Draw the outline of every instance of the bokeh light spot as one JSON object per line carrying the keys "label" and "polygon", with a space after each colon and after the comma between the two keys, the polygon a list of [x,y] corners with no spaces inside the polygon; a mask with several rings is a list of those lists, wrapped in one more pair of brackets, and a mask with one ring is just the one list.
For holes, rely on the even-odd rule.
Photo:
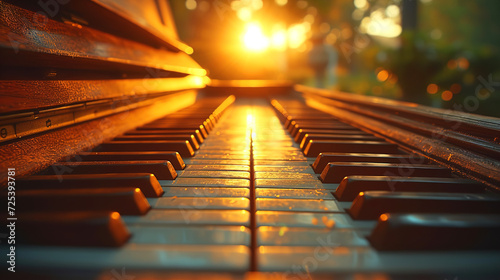
{"label": "bokeh light spot", "polygon": [[446,101],[450,101],[452,99],[453,95],[454,94],[450,91],[448,90],[444,90],[446,91],[443,91],[442,96],[441,94],[442,100]]}
{"label": "bokeh light spot", "polygon": [[386,81],[389,77],[389,75],[388,71],[384,70],[383,70],[379,72],[378,71],[377,78],[378,80],[382,82]]}
{"label": "bokeh light spot", "polygon": [[437,93],[437,92],[439,88],[436,84],[431,83],[431,85],[430,83],[427,87],[427,91],[429,94],[433,94]]}

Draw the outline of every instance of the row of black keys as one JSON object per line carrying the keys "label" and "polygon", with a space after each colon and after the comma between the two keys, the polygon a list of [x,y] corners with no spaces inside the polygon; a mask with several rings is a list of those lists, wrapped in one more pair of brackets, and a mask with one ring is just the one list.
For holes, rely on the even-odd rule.
{"label": "row of black keys", "polygon": [[354,220],[379,220],[368,239],[375,248],[382,250],[500,249],[500,196],[487,191],[484,186],[475,181],[454,176],[450,170],[438,165],[430,164],[428,160],[405,152],[395,145],[336,119],[330,115],[306,106],[302,102],[286,100],[272,100],[272,104],[278,116],[290,134],[299,145],[306,157],[317,157],[312,166],[323,183],[340,183],[333,193],[338,201],[353,201],[350,207],[347,211]]}
{"label": "row of black keys", "polygon": [[199,146],[213,129],[224,112],[234,101],[234,96],[225,99],[217,98],[206,98],[191,106],[145,125],[98,146],[93,151],[80,153],[67,161],[55,164],[36,175],[18,179],[16,192],[18,219],[23,221],[17,227],[18,239],[21,243],[49,245],[92,246],[121,246],[130,238],[130,234],[120,215],[144,215],[152,208],[145,197],[161,197],[164,192],[158,180],[174,180],[177,176],[176,170],[183,170],[186,166],[182,158],[192,157]]}

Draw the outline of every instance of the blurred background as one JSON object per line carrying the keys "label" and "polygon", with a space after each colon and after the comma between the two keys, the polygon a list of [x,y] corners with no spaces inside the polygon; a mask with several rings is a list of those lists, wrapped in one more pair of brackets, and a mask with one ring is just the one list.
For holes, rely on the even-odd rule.
{"label": "blurred background", "polygon": [[170,0],[180,38],[194,48],[193,58],[209,71],[209,76],[214,79],[288,79],[301,84],[359,94],[415,102],[421,104],[464,112],[500,117],[500,5],[500,1],[491,0],[304,0]]}

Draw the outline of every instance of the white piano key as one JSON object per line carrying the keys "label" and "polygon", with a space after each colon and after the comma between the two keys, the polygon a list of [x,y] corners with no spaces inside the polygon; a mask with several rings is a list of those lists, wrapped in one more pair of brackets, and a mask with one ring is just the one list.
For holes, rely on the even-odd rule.
{"label": "white piano key", "polygon": [[[309,180],[291,179],[256,179],[255,184],[257,188],[285,188],[290,189],[288,188],[305,189],[326,189],[335,190],[338,186],[338,184],[324,184],[317,180],[307,179]],[[179,178],[178,180],[183,178]]]}
{"label": "white piano key", "polygon": [[321,228],[329,228],[333,229],[342,228],[374,228],[376,221],[353,221],[348,214],[342,213],[301,213],[277,211],[257,211],[257,226],[277,226],[298,227]]}
{"label": "white piano key", "polygon": [[320,213],[329,212],[344,212],[344,210],[340,208],[334,200],[326,200],[318,199],[320,200],[308,199],[298,199],[276,198],[256,198],[256,206],[257,210],[276,211],[303,212],[322,212]]}
{"label": "white piano key", "polygon": [[235,179],[250,179],[250,172],[238,171],[213,171],[215,170],[210,171],[206,170],[198,171],[199,170],[191,171],[184,170],[177,172],[178,176],[182,176],[182,178],[219,178],[224,179],[222,178]]}
{"label": "white piano key", "polygon": [[141,225],[129,226],[129,229],[132,234],[132,236],[128,243],[136,244],[189,245],[250,245],[250,230],[243,226],[191,226],[187,227],[171,226],[165,226],[161,225],[157,226]]}
{"label": "white piano key", "polygon": [[[434,276],[429,279],[441,279],[438,275],[470,275],[465,279],[495,279],[497,276],[487,277],[477,277],[477,275],[498,275],[498,261],[500,257],[500,251],[469,251],[447,252],[405,253],[379,253],[369,247],[328,246],[332,244],[313,246],[259,246],[258,251],[259,268],[263,271],[282,271],[288,279],[300,279],[314,273],[377,273],[377,275],[385,275],[389,273],[397,275],[412,275],[412,277],[431,273]],[[381,270],[385,274],[378,274]],[[418,277],[414,279],[423,279]]]}
{"label": "white piano key", "polygon": [[129,244],[119,249],[97,248],[51,247],[19,246],[17,253],[22,256],[23,263],[29,264],[30,268],[43,269],[47,272],[52,270],[55,274],[63,268],[69,270],[121,269],[125,268],[129,270],[137,269],[146,270],[152,269],[161,270],[187,270],[210,271],[247,271],[249,264],[249,247],[240,245],[175,245],[145,244]]}
{"label": "white piano key", "polygon": [[186,171],[238,171],[249,172],[250,168],[249,164],[247,165],[233,165],[211,164],[190,164],[183,170]]}
{"label": "white piano key", "polygon": [[190,158],[186,158],[185,160],[184,158],[184,162],[189,168],[189,165],[236,165],[249,166],[251,162],[247,159],[248,160],[225,159],[227,160],[221,159],[217,160],[213,159],[206,159]]}
{"label": "white piano key", "polygon": [[250,188],[250,180],[246,179],[238,179],[216,178],[178,178],[174,181],[164,180],[159,180],[161,186],[164,187],[174,186],[179,187],[183,186],[190,187],[233,187]]}
{"label": "white piano key", "polygon": [[281,160],[263,159],[254,159],[254,165],[257,166],[263,166],[261,165],[269,166],[285,166],[283,165],[290,166],[301,166],[306,167],[311,166],[309,165],[313,163],[308,163],[308,161],[291,161]]}
{"label": "white piano key", "polygon": [[223,210],[249,210],[250,202],[248,198],[240,198],[232,197],[234,198],[210,197],[163,197],[159,198],[151,199],[150,201],[152,208],[157,209],[183,209],[190,208],[202,210],[205,209],[214,210],[218,209]]}
{"label": "white piano key", "polygon": [[215,210],[197,209],[193,206],[187,206],[184,208],[167,210],[161,209],[153,209],[143,216],[123,216],[122,218],[127,225],[156,224],[179,225],[240,225],[249,226],[250,216],[249,211],[241,210]]}
{"label": "white piano key", "polygon": [[332,199],[333,201],[334,197],[330,190],[318,189],[289,189],[267,188],[256,188],[256,198],[286,198],[309,199]]}
{"label": "white piano key", "polygon": [[274,165],[257,165],[253,168],[255,172],[287,172],[298,173],[315,174],[313,169],[309,166],[292,166],[284,165],[280,166]]}
{"label": "white piano key", "polygon": [[258,171],[260,172],[255,172],[255,178],[258,179],[286,179],[307,180],[313,180],[317,179],[317,175],[315,174],[304,173],[294,172],[272,172]]}
{"label": "white piano key", "polygon": [[369,235],[370,230],[337,229],[332,230],[328,229],[297,228],[284,226],[282,227],[274,227],[264,226],[257,229],[258,246],[266,245],[275,246],[314,246],[327,245],[332,247],[339,246],[369,246],[367,239],[362,235]]}
{"label": "white piano key", "polygon": [[250,194],[250,190],[247,188],[242,188],[206,187],[164,187],[164,193],[163,197],[244,197],[249,198]]}

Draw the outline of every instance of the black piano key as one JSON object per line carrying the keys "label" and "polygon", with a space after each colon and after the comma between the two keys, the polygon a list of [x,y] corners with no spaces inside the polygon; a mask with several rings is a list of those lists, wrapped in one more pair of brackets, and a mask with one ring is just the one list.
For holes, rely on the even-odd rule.
{"label": "black piano key", "polygon": [[149,140],[158,141],[156,140],[162,141],[181,140],[185,140],[189,141],[190,145],[192,146],[193,150],[197,150],[200,148],[199,144],[194,135],[180,134],[181,135],[176,134],[174,135],[129,135],[119,136],[114,138],[113,141],[151,141]]}
{"label": "black piano key", "polygon": [[52,245],[61,246],[86,246],[117,247],[123,245],[131,236],[122,219],[118,212],[87,212],[56,212],[34,213],[21,213],[15,216],[22,222],[16,223],[18,243],[25,244]]}
{"label": "black piano key", "polygon": [[287,130],[289,131],[291,135],[295,135],[297,133],[298,129],[303,129],[301,128],[308,129],[323,128],[343,130],[349,130],[353,129],[353,127],[345,123],[340,122],[331,120],[327,121],[317,121],[311,122],[307,121],[293,120],[290,124]]}
{"label": "black piano key", "polygon": [[419,192],[466,193],[479,193],[484,191],[485,187],[477,182],[472,180],[459,178],[443,178],[421,177],[409,177],[387,176],[354,176],[345,177],[333,194],[339,201],[351,201],[355,199],[360,192],[371,191],[375,190],[382,191]]}
{"label": "black piano key", "polygon": [[379,153],[398,154],[402,153],[396,144],[389,143],[385,142],[371,141],[332,141],[310,140],[307,144],[304,150],[304,155],[307,157],[317,157],[321,153],[327,152],[362,153]]}
{"label": "black piano key", "polygon": [[307,134],[322,134],[341,135],[364,135],[369,136],[373,135],[361,130],[341,130],[321,129],[299,129],[299,130],[293,140],[297,143],[301,143],[303,139],[303,137]]}
{"label": "black piano key", "polygon": [[377,163],[357,162],[329,162],[319,177],[323,183],[340,183],[344,177],[354,175],[383,176],[409,176],[409,175],[417,177],[447,177],[451,176],[451,172],[449,169],[435,165],[409,164]]}
{"label": "black piano key", "polygon": [[305,147],[306,147],[310,140],[319,140],[323,141],[336,140],[342,140],[373,141],[385,141],[384,139],[373,136],[367,135],[350,135],[346,134],[342,135],[320,134],[306,134],[300,144],[300,148],[304,151]]}
{"label": "black piano key", "polygon": [[63,175],[70,174],[119,173],[153,173],[157,179],[164,180],[173,180],[177,177],[177,173],[169,161],[153,160],[151,161],[110,161],[74,162],[56,163],[46,169],[44,174]]}
{"label": "black piano key", "polygon": [[99,189],[91,188],[85,189],[46,190],[21,190],[16,192],[16,197],[20,202],[20,207],[15,209],[19,212],[61,211],[115,211],[127,215],[142,215],[148,212],[151,207],[141,190],[138,188],[101,188]]}
{"label": "black piano key", "polygon": [[73,161],[80,159],[84,161],[146,161],[157,160],[168,161],[171,163],[175,170],[183,170],[186,166],[179,153],[174,151],[137,151],[135,152],[83,152],[77,155]]}
{"label": "black piano key", "polygon": [[325,114],[322,117],[318,116],[318,113],[314,113],[314,117],[310,116],[312,115],[300,116],[301,117],[288,116],[285,121],[284,124],[285,129],[288,129],[291,125],[295,125],[298,121],[312,122],[310,121],[326,122],[324,121],[338,122],[338,119],[332,117],[332,116]]}
{"label": "black piano key", "polygon": [[193,134],[195,137],[198,143],[201,144],[205,141],[201,133],[198,129],[192,130],[186,130],[180,129],[178,130],[132,130],[125,133],[123,134],[126,135],[165,135],[186,134]]}
{"label": "black piano key", "polygon": [[208,118],[211,122],[214,127],[216,126],[214,125],[216,125],[218,121],[216,117],[217,116],[215,116],[212,114],[210,114]]}
{"label": "black piano key", "polygon": [[368,238],[374,248],[383,251],[408,250],[500,250],[500,215],[476,214],[383,214],[380,217],[376,226]]}
{"label": "black piano key", "polygon": [[403,154],[382,154],[356,153],[320,153],[312,165],[313,169],[316,174],[320,174],[324,169],[329,162],[362,162],[385,163],[424,163],[428,160],[421,158],[416,158],[415,156]]}
{"label": "black piano key", "polygon": [[354,219],[365,220],[373,220],[378,218],[381,214],[388,213],[500,213],[500,196],[491,194],[453,193],[430,193],[408,192],[374,191],[360,192],[350,207],[349,212]]}
{"label": "black piano key", "polygon": [[215,127],[214,122],[213,124],[211,120],[207,118],[204,122],[203,120],[203,125],[207,128],[210,133]]}
{"label": "black piano key", "polygon": [[178,141],[174,140],[170,141],[152,141],[115,141],[105,142],[98,146],[95,150],[100,151],[175,151],[179,153],[183,157],[191,157],[194,155],[194,151],[192,147],[188,141]]}
{"label": "black piano key", "polygon": [[17,179],[17,185],[18,189],[23,190],[34,189],[32,190],[49,189],[71,189],[94,188],[139,188],[146,197],[160,197],[164,192],[159,182],[153,174],[145,173],[119,173],[113,174],[108,173],[106,174],[84,174],[62,175],[36,175]]}

